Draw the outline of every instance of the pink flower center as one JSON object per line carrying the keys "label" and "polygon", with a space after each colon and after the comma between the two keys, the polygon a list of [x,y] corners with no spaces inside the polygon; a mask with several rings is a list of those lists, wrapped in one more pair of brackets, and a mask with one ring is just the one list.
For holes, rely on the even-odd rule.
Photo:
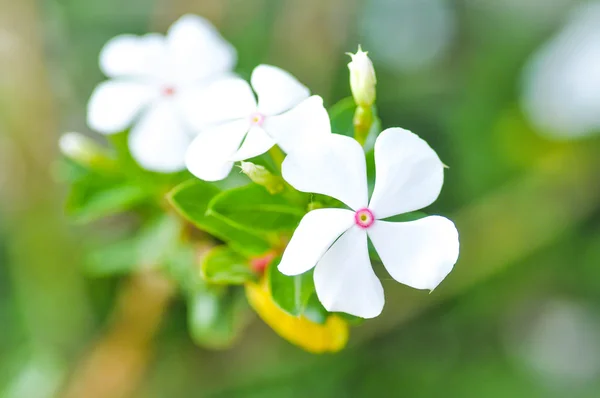
{"label": "pink flower center", "polygon": [[364,208],[357,211],[356,210],[355,217],[355,224],[364,229],[366,229],[372,226],[375,221],[375,218],[371,210],[367,208]]}
{"label": "pink flower center", "polygon": [[263,114],[256,112],[257,113],[253,113],[250,117],[250,120],[251,124],[257,126],[261,126],[263,123],[265,119],[265,117]]}
{"label": "pink flower center", "polygon": [[166,97],[173,96],[175,93],[176,92],[175,87],[171,86],[164,86],[161,91],[161,94]]}

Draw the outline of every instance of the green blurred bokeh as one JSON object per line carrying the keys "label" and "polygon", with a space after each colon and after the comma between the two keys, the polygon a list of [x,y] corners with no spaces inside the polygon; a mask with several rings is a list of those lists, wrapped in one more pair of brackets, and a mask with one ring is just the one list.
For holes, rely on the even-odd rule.
{"label": "green blurred bokeh", "polygon": [[208,17],[239,50],[238,72],[246,77],[258,63],[271,63],[290,71],[330,105],[350,94],[346,54],[360,43],[373,59],[378,75],[378,108],[384,127],[402,126],[424,137],[449,167],[442,195],[428,211],[453,217],[461,234],[461,257],[452,274],[432,295],[385,280],[386,306],[382,316],[353,329],[349,348],[336,355],[315,356],[302,352],[281,339],[259,320],[254,320],[234,347],[226,351],[206,351],[195,346],[188,336],[184,301],[172,301],[154,338],[133,348],[112,343],[103,355],[129,358],[129,350],[141,350],[134,365],[99,373],[87,388],[96,389],[121,377],[132,384],[123,396],[144,397],[598,397],[600,391],[600,135],[573,141],[554,142],[530,126],[518,103],[523,69],[532,53],[559,29],[569,9],[582,2],[572,0],[309,0],[0,0],[0,398],[35,398],[67,396],[68,385],[74,384],[96,342],[114,331],[113,307],[118,304],[125,278],[92,278],[83,271],[82,258],[86,242],[99,226],[72,226],[62,213],[65,188],[55,183],[53,163],[58,156],[57,137],[64,131],[89,132],[85,124],[85,106],[93,87],[103,79],[96,60],[104,42],[120,33],[162,32],[181,15],[189,12]]}

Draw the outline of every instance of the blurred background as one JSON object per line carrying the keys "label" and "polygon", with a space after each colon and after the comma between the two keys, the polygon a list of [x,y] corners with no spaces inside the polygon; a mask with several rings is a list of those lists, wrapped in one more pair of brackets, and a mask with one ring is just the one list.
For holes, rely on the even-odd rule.
{"label": "blurred background", "polygon": [[[600,133],[600,59],[600,2],[559,0],[0,0],[0,398],[89,397],[272,397],[600,397]],[[350,94],[346,54],[360,43],[373,59],[378,76],[378,108],[384,127],[402,126],[424,137],[449,167],[441,198],[428,210],[454,219],[461,234],[461,259],[445,282],[432,295],[385,280],[386,308],[380,317],[354,328],[348,348],[339,354],[317,356],[301,352],[255,318],[233,348],[223,351],[202,350],[188,336],[184,301],[172,298],[160,282],[91,276],[82,265],[84,243],[94,228],[71,225],[62,213],[66,187],[56,183],[53,172],[59,134],[66,131],[86,132],[85,105],[93,87],[103,80],[96,61],[104,42],[121,33],[164,32],[179,16],[189,12],[209,18],[239,51],[238,71],[247,76],[255,65],[268,62],[290,71],[330,105]]]}

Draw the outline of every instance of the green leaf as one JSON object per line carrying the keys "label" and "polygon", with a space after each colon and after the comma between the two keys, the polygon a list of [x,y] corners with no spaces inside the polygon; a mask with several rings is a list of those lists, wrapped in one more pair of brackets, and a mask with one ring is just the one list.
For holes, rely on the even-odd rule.
{"label": "green leaf", "polygon": [[207,282],[215,284],[232,284],[239,285],[247,282],[256,280],[256,275],[249,266],[248,262],[245,258],[226,246],[220,246],[212,249],[206,254],[201,267],[203,277]]}
{"label": "green leaf", "polygon": [[268,281],[273,300],[279,307],[291,315],[298,316],[303,313],[311,296],[315,290],[312,276],[313,272],[309,271],[303,274],[295,276],[287,276],[280,273],[276,266],[280,259],[276,259],[269,265],[267,273]]}
{"label": "green leaf", "polygon": [[138,186],[128,183],[117,178],[110,178],[105,176],[95,175],[91,173],[73,183],[66,204],[66,212],[80,222],[89,222],[113,214],[123,212],[132,208],[146,200],[148,196],[144,190]]}
{"label": "green leaf", "polygon": [[96,276],[124,275],[137,269],[139,265],[137,258],[137,252],[136,247],[137,241],[133,238],[129,238],[116,241],[108,244],[104,244],[100,247],[90,251],[85,266],[85,272],[91,275]]}
{"label": "green leaf", "polygon": [[266,240],[258,234],[254,234],[234,227],[221,219],[212,215],[207,215],[208,204],[220,191],[217,187],[206,182],[196,179],[192,179],[181,184],[176,187],[168,194],[168,198],[171,204],[180,215],[200,229],[210,234],[227,243],[237,251],[248,256],[261,254],[269,250],[270,246]]}
{"label": "green leaf", "polygon": [[188,325],[191,336],[195,343],[207,347],[217,349],[227,348],[234,343],[246,321],[247,306],[242,289],[228,289],[223,293],[205,289],[200,289],[188,298]]}
{"label": "green leaf", "polygon": [[324,324],[330,314],[323,306],[317,297],[316,293],[313,293],[308,300],[305,308],[303,314],[306,318],[316,323],[320,324]]}
{"label": "green leaf", "polygon": [[214,197],[209,204],[209,214],[217,215],[235,227],[251,231],[273,232],[286,231],[291,231],[295,229],[306,212],[303,207],[292,203],[282,194],[271,194],[262,186],[254,184],[244,186],[224,191]]}
{"label": "green leaf", "polygon": [[86,266],[86,272],[98,276],[128,273],[143,268],[161,267],[178,247],[179,243],[181,224],[179,220],[172,216],[164,215],[149,222],[140,229],[136,235],[107,244],[105,243],[90,252]]}

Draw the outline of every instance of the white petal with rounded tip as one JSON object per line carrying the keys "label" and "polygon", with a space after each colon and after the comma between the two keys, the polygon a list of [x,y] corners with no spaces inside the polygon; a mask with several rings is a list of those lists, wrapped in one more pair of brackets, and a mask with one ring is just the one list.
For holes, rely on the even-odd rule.
{"label": "white petal with rounded tip", "polygon": [[281,261],[278,267],[279,271],[286,275],[296,275],[304,273],[314,267],[328,249],[338,237],[352,226],[354,222],[354,213],[348,210],[342,209],[318,209],[311,211],[304,216],[286,248]]}
{"label": "white petal with rounded tip", "polygon": [[138,36],[126,34],[117,36],[107,42],[101,51],[99,63],[100,67],[104,74],[110,77],[127,77],[148,78],[163,81],[168,75],[168,56],[165,38],[161,35],[157,34],[149,34],[142,36]]}
{"label": "white petal with rounded tip", "polygon": [[246,120],[238,120],[217,126],[200,134],[194,139],[187,152],[185,157],[188,170],[197,177],[206,181],[217,181],[226,178],[230,172],[234,163],[230,160],[232,155],[236,152],[245,136],[248,131],[249,125]]}
{"label": "white petal with rounded tip", "polygon": [[443,165],[436,153],[426,142],[410,131],[399,128],[389,128],[380,134],[375,144],[376,184],[369,206],[373,211],[376,218],[380,219],[421,209],[433,203],[439,195],[443,184]]}
{"label": "white petal with rounded tip", "polygon": [[184,161],[186,151],[191,139],[181,122],[171,101],[159,101],[151,106],[132,129],[129,136],[129,147],[133,158],[144,168],[148,170],[167,173],[183,170],[185,165]]}
{"label": "white petal with rounded tip", "polygon": [[249,159],[260,155],[268,151],[275,143],[273,139],[267,134],[263,128],[254,125],[249,131],[239,149],[232,156],[229,160],[236,161]]}
{"label": "white petal with rounded tip", "polygon": [[458,259],[459,251],[459,241],[458,232],[452,221],[440,216],[430,216],[415,221],[407,222],[389,222],[377,220],[368,230],[368,234],[386,269],[394,279],[413,288],[433,290],[449,273]]}
{"label": "white petal with rounded tip", "polygon": [[254,90],[257,93],[260,112],[266,115],[275,115],[290,109],[305,99],[310,95],[308,88],[301,84],[297,79],[287,72],[279,68],[268,65],[259,65],[254,70],[251,77],[251,83]]}
{"label": "white petal with rounded tip", "polygon": [[267,117],[263,126],[270,136],[273,137],[280,147],[288,154],[298,148],[313,144],[318,139],[331,133],[331,129],[330,120],[327,112],[323,105],[323,101],[321,97],[316,95],[308,98],[290,110],[280,115]]}
{"label": "white petal with rounded tip", "polygon": [[181,93],[178,99],[180,105],[187,123],[196,131],[200,131],[213,126],[219,124],[237,119],[246,119],[249,123],[251,114],[255,112],[257,104],[253,93],[248,83],[242,79],[234,77],[220,79],[205,87],[197,86],[192,89],[188,89]]}
{"label": "white petal with rounded tip", "polygon": [[191,15],[185,15],[175,22],[168,31],[167,40],[170,59],[172,77],[175,82],[182,84],[200,81],[217,77],[232,70],[237,60],[236,52],[232,45],[225,41],[211,23],[202,17]]}
{"label": "white petal with rounded tip", "polygon": [[355,226],[348,230],[334,243],[317,264],[314,273],[314,279],[317,296],[325,308],[331,312],[343,312],[363,318],[373,318],[379,315],[382,311],[385,299],[382,284],[373,271],[369,258],[366,232]]}
{"label": "white petal with rounded tip", "polygon": [[327,195],[339,200],[355,210],[366,207],[368,200],[366,165],[363,149],[354,139],[336,134],[331,134],[325,136],[309,145],[289,153],[282,165],[282,177],[295,188],[303,192],[317,193]]}
{"label": "white petal with rounded tip", "polygon": [[95,89],[88,103],[87,110],[87,123],[90,128],[101,133],[108,134],[119,132],[128,128],[136,117],[157,95],[158,89],[152,85],[130,81],[110,80],[99,84]]}

